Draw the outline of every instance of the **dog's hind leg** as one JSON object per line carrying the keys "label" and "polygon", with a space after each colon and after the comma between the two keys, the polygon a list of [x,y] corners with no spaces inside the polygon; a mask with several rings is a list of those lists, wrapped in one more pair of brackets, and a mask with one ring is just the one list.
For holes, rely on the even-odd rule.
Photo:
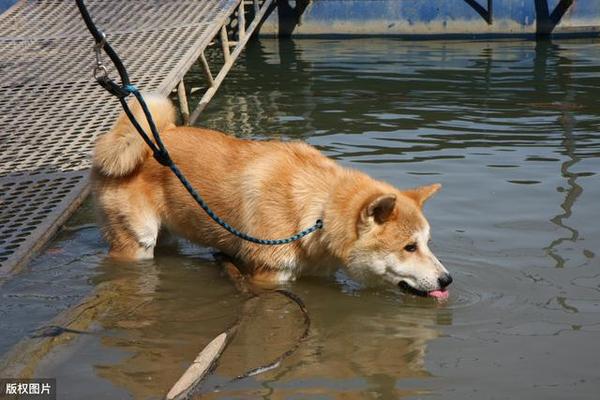
{"label": "dog's hind leg", "polygon": [[110,246],[110,256],[114,258],[130,260],[152,259],[154,255],[154,249],[157,242],[160,226],[160,221],[156,216],[142,213],[125,214],[121,212],[114,213],[114,211],[107,215],[103,229],[104,234],[108,241]]}

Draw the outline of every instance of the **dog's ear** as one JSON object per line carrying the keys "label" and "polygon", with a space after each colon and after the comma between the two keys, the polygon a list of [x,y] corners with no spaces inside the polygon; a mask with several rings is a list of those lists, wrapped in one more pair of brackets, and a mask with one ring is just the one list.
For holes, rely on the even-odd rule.
{"label": "dog's ear", "polygon": [[412,199],[417,203],[419,207],[422,207],[426,201],[438,191],[441,189],[442,185],[437,183],[429,185],[420,187],[403,192],[407,196]]}
{"label": "dog's ear", "polygon": [[382,224],[388,221],[394,210],[396,202],[396,195],[392,193],[390,194],[384,194],[370,199],[366,203],[361,212],[361,218],[363,222],[372,220],[379,224]]}

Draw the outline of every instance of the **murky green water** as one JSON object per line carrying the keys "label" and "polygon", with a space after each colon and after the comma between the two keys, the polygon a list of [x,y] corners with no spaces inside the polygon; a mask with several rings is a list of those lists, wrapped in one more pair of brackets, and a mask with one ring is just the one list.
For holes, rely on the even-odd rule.
{"label": "murky green water", "polygon": [[[266,296],[248,308],[241,330],[204,387],[210,398],[247,399],[376,399],[441,397],[445,399],[596,399],[599,391],[600,291],[600,42],[408,42],[388,40],[264,41],[251,46],[201,120],[203,125],[250,137],[277,137],[306,140],[345,165],[356,167],[403,188],[441,181],[445,189],[427,206],[436,252],[455,277],[449,302],[441,305],[427,299],[406,298],[394,289],[363,291],[341,273],[331,279],[304,279],[287,287],[305,300],[312,319],[311,336],[280,368],[230,385],[227,380],[248,369],[267,362],[293,344],[302,331],[302,317],[294,306],[278,296]],[[112,301],[101,305],[88,330],[52,351],[37,367],[37,375],[57,377],[62,398],[161,398],[208,341],[237,320],[245,300],[220,273],[209,251],[186,243],[160,250],[155,261],[123,266],[104,260],[105,250],[89,208],[82,210],[50,248],[21,275],[0,287],[1,352],[89,293],[111,294]]]}

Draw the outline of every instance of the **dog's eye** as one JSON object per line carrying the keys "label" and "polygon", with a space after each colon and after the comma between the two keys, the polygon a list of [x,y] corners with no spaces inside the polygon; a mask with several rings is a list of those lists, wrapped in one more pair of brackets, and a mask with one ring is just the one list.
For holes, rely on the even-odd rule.
{"label": "dog's eye", "polygon": [[417,249],[417,244],[415,243],[410,243],[404,247],[404,250],[408,252],[415,252]]}

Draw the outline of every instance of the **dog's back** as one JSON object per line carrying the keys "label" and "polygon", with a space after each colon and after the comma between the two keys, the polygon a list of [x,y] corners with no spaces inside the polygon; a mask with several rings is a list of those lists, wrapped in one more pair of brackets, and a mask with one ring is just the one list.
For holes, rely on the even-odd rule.
{"label": "dog's back", "polygon": [[[322,216],[323,206],[334,179],[344,174],[343,170],[311,146],[298,142],[262,141],[243,140],[211,130],[187,127],[175,127],[175,112],[171,103],[164,98],[147,97],[147,102],[166,146],[172,158],[195,188],[218,215],[237,229],[262,238],[284,238],[311,225]],[[195,242],[215,248],[264,270],[267,275],[274,265],[291,268],[298,263],[302,251],[299,243],[282,246],[262,246],[243,241],[227,232],[207,217],[168,168],[162,166],[151,157],[151,153],[125,115],[121,115],[112,130],[97,141],[93,166],[93,187],[106,238],[111,246],[111,254],[117,257],[137,259],[151,257],[160,229],[164,227]],[[136,102],[130,105],[138,121],[144,121],[142,110]],[[304,240],[304,245],[310,245],[311,240]]]}

